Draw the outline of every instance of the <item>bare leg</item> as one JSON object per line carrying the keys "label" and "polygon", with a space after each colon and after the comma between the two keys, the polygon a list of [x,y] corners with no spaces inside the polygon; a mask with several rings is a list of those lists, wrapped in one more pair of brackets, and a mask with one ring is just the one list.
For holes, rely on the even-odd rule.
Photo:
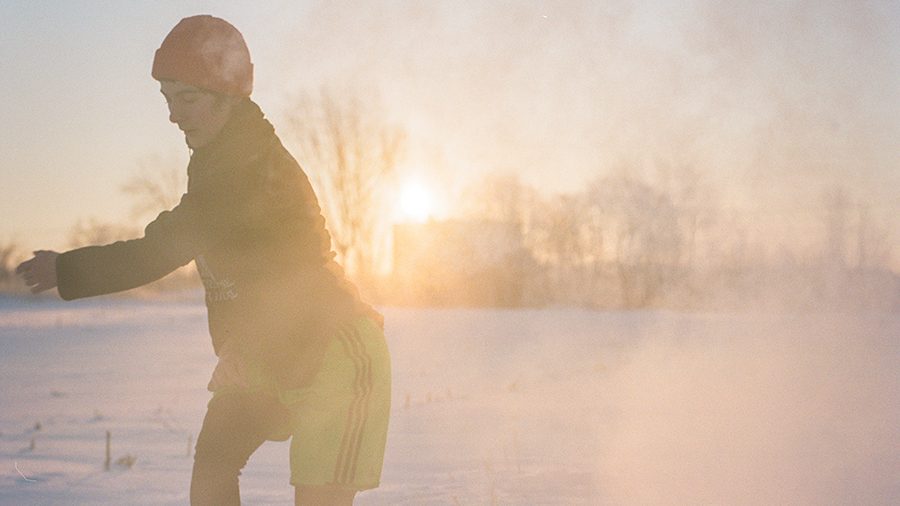
{"label": "bare leg", "polygon": [[295,506],[351,506],[357,491],[343,488],[325,485],[327,486],[301,486],[295,487]]}
{"label": "bare leg", "polygon": [[281,413],[272,400],[252,395],[235,393],[224,395],[212,401],[207,412],[197,442],[191,483],[190,498],[191,506],[240,506],[238,478],[249,457],[267,438]]}

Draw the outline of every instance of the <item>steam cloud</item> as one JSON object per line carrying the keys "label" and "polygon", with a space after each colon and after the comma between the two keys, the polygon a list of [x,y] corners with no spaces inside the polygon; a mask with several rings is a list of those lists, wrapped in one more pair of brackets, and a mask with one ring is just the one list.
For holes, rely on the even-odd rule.
{"label": "steam cloud", "polygon": [[649,340],[631,350],[621,367],[615,369],[609,385],[614,422],[612,430],[602,436],[598,490],[607,504],[888,504],[900,497],[898,443],[900,439],[900,388],[895,370],[900,350],[891,335],[897,335],[896,319],[844,315],[834,316],[813,315],[788,319],[771,318],[763,324],[747,322],[752,330],[717,328],[715,322],[705,327],[709,334],[689,330],[684,334]]}

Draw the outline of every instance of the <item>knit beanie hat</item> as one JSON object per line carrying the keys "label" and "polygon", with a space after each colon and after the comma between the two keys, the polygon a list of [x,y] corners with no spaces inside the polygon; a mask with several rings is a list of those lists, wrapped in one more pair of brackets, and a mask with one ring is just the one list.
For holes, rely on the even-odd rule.
{"label": "knit beanie hat", "polygon": [[155,54],[151,75],[155,80],[175,80],[201,88],[231,96],[248,97],[252,91],[253,71],[249,51],[241,34],[236,28],[225,20],[208,15],[198,15],[182,19],[168,34]]}

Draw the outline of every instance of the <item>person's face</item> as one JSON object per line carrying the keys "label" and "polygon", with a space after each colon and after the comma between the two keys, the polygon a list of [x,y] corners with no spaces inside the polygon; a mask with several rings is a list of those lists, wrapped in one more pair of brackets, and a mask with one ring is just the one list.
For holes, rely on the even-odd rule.
{"label": "person's face", "polygon": [[214,94],[200,88],[177,81],[161,81],[160,91],[165,98],[169,111],[169,120],[174,123],[184,132],[187,145],[193,149],[202,148],[215,138],[224,126],[230,116],[233,104],[231,100],[218,97]]}

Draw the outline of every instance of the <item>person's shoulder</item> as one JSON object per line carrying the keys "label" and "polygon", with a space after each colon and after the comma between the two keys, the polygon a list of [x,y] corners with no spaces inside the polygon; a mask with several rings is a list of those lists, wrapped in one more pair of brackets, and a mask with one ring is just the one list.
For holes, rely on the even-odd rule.
{"label": "person's shoulder", "polygon": [[292,181],[294,185],[309,186],[310,184],[308,175],[304,168],[294,155],[276,138],[275,142],[268,157],[268,168],[276,178],[285,182]]}
{"label": "person's shoulder", "polygon": [[269,146],[269,161],[275,166],[282,169],[293,170],[302,173],[304,172],[302,167],[295,157],[293,155],[284,145],[278,137],[276,136],[273,143]]}
{"label": "person's shoulder", "polygon": [[269,197],[280,201],[282,205],[290,202],[315,200],[314,191],[307,175],[298,161],[277,138],[267,149],[267,154],[260,159],[260,165],[256,168],[256,172],[260,186]]}

